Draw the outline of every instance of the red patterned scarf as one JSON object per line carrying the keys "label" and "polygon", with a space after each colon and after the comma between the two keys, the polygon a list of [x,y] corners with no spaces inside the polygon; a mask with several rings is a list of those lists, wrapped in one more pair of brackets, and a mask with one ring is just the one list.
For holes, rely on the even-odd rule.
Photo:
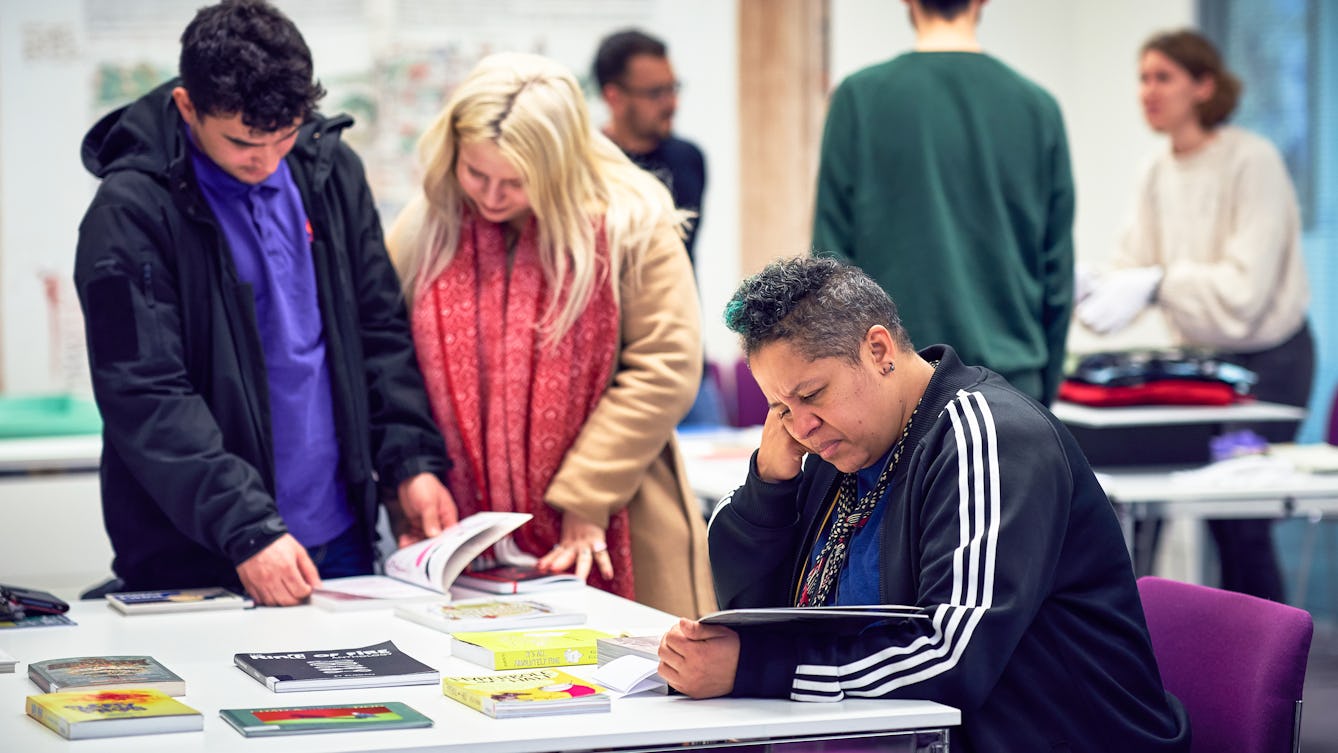
{"label": "red patterned scarf", "polygon": [[[538,253],[537,224],[532,217],[516,243],[509,273],[504,226],[484,221],[465,208],[456,253],[444,272],[418,294],[412,317],[413,334],[434,415],[443,432],[453,465],[448,484],[462,517],[481,511],[521,511],[535,516],[513,536],[523,550],[538,557],[548,552],[561,539],[561,512],[545,504],[544,497],[552,479],[608,384],[619,339],[619,313],[608,271],[608,254],[602,226],[597,233],[597,258],[601,271],[586,308],[554,348],[546,344],[539,326],[549,295]],[[634,596],[627,511],[612,515],[606,535],[615,576],[610,583],[595,570],[591,572],[590,584],[630,599]]]}

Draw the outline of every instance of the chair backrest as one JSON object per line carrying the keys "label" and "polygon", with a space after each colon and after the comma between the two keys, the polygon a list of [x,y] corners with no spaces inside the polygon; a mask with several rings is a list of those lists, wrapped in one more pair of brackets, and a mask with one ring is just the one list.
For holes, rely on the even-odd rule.
{"label": "chair backrest", "polygon": [[1313,630],[1312,616],[1304,610],[1238,593],[1148,576],[1137,580],[1154,652],[1165,688],[1183,703],[1191,724],[1192,752],[1238,753],[1295,751],[1304,676]]}
{"label": "chair backrest", "polygon": [[1336,389],[1331,407],[1329,419],[1326,434],[1326,439],[1329,444],[1338,445],[1338,389]]}
{"label": "chair backrest", "polygon": [[734,379],[735,411],[732,417],[735,425],[740,427],[764,425],[768,411],[767,401],[744,359],[739,359],[734,365]]}

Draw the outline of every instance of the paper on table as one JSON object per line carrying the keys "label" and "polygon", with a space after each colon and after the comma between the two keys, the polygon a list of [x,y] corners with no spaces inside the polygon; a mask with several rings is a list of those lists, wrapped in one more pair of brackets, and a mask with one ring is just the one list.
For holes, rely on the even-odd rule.
{"label": "paper on table", "polygon": [[383,576],[363,575],[323,580],[324,590],[355,596],[379,599],[440,598],[442,593]]}
{"label": "paper on table", "polygon": [[595,670],[590,675],[595,682],[620,695],[627,695],[651,691],[663,693],[667,692],[667,682],[657,673],[658,662],[634,655],[626,655],[613,660]]}
{"label": "paper on table", "polygon": [[1196,469],[1172,472],[1170,476],[1172,483],[1178,485],[1201,485],[1220,488],[1243,489],[1265,489],[1275,485],[1295,483],[1304,479],[1304,474],[1298,472],[1287,459],[1257,454],[1252,454],[1214,462]]}

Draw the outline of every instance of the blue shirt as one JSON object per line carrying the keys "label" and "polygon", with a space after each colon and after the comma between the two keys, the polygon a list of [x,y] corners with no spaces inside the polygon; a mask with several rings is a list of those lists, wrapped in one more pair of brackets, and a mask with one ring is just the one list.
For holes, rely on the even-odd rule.
{"label": "blue shirt", "polygon": [[293,536],[307,548],[326,543],[348,529],[354,520],[339,473],[340,456],[335,429],[331,387],[311,249],[311,230],[301,197],[286,161],[262,183],[250,186],[229,175],[198,149],[192,149],[192,162],[199,184],[228,244],[239,278],[251,286],[267,374],[275,471],[275,496],[278,509]]}
{"label": "blue shirt", "polygon": [[[889,485],[862,527],[855,531],[851,539],[847,559],[839,575],[834,594],[829,595],[828,603],[832,605],[867,605],[883,603],[880,595],[879,562],[881,551],[880,529],[886,502],[893,487]],[[872,465],[857,472],[856,477],[857,487],[856,492],[859,498],[873,489],[891,454],[891,450]],[[809,564],[811,568],[828,537],[830,530],[830,521],[827,527],[820,533],[810,554]]]}

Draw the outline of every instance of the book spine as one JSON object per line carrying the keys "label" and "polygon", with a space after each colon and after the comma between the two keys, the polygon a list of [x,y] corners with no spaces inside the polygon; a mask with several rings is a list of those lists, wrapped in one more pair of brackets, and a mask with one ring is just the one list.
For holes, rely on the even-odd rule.
{"label": "book spine", "polygon": [[482,698],[478,695],[454,686],[448,682],[443,682],[442,686],[444,695],[449,698],[453,699],[487,715],[496,717],[494,711],[484,707]]}
{"label": "book spine", "polygon": [[275,692],[275,685],[277,682],[277,678],[273,678],[267,675],[260,670],[244,660],[240,655],[234,658],[234,662],[238,667],[271,690]]}
{"label": "book spine", "polygon": [[55,714],[50,713],[33,698],[29,698],[27,704],[27,711],[28,715],[67,739],[70,739],[70,731],[68,722]]}
{"label": "book spine", "polygon": [[596,650],[592,647],[573,648],[554,647],[541,649],[521,649],[509,651],[494,651],[494,668],[498,670],[507,669],[527,669],[596,664]]}
{"label": "book spine", "polygon": [[55,692],[52,687],[53,684],[48,676],[34,665],[29,665],[29,679],[36,685],[45,692]]}
{"label": "book spine", "polygon": [[514,594],[519,593],[518,584],[513,581],[498,581],[476,576],[462,582],[457,581],[458,584],[468,588],[488,592],[502,594]]}

